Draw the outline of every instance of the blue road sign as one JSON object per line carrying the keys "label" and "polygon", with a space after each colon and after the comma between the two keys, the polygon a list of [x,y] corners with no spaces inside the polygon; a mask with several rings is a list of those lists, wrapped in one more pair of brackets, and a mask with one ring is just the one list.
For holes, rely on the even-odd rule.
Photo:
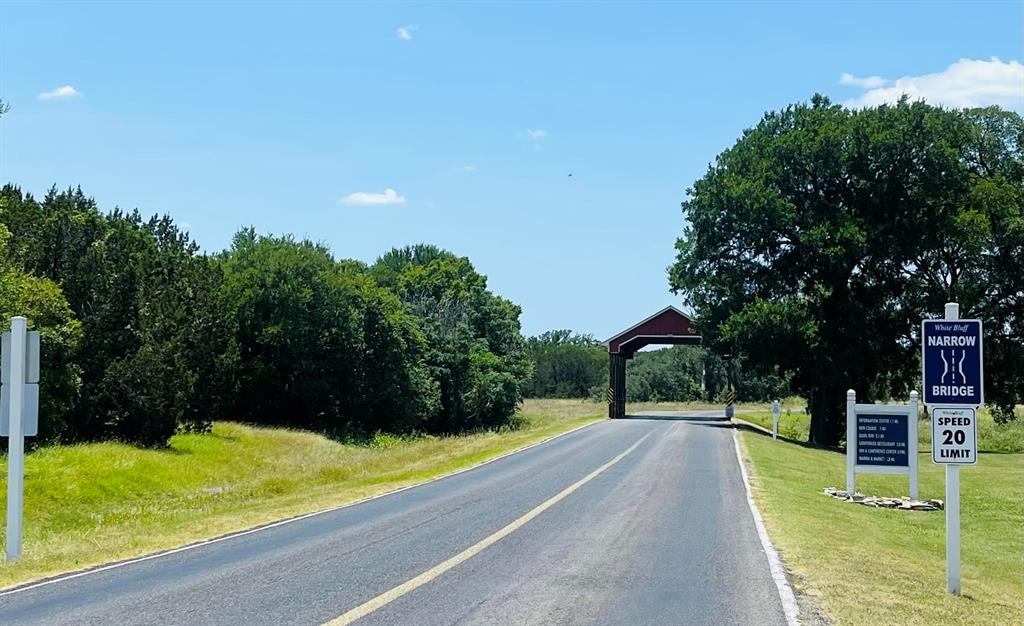
{"label": "blue road sign", "polygon": [[857,422],[856,465],[865,465],[907,467],[909,463],[908,452],[908,418],[906,414],[889,414],[857,413],[856,418]]}
{"label": "blue road sign", "polygon": [[983,404],[982,325],[981,320],[945,320],[939,319],[922,321],[922,357],[924,402],[928,405],[978,406]]}

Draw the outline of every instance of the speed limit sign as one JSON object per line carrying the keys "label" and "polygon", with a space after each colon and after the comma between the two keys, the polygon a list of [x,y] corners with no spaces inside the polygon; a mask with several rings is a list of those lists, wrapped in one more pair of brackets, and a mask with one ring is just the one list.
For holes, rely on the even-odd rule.
{"label": "speed limit sign", "polygon": [[977,425],[976,412],[974,408],[933,408],[932,413],[932,452],[933,462],[937,464],[977,464]]}

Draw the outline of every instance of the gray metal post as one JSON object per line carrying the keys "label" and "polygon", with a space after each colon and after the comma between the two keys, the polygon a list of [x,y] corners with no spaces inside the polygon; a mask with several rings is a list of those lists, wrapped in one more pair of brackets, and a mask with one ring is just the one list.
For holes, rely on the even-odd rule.
{"label": "gray metal post", "polygon": [[24,439],[22,419],[24,401],[27,327],[27,318],[19,316],[11,318],[11,341],[9,409],[10,420],[8,446],[8,457],[6,547],[6,561],[15,561],[20,557],[22,549],[22,525],[24,469]]}

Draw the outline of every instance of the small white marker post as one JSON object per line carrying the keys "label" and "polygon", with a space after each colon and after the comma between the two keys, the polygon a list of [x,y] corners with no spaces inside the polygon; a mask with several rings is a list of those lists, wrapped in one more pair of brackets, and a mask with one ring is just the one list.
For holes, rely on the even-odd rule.
{"label": "small white marker post", "polygon": [[846,493],[852,495],[855,491],[855,479],[856,455],[850,453],[851,446],[856,446],[856,419],[851,419],[856,413],[856,392],[852,389],[847,390],[847,405],[846,409],[847,423],[846,445],[847,449],[846,457],[847,461],[846,482]]}
{"label": "small white marker post", "polygon": [[780,406],[780,402],[777,398],[772,404],[773,427],[772,429],[773,439],[778,439],[778,428],[780,413],[781,411]]}
{"label": "small white marker post", "polygon": [[25,317],[18,316],[11,318],[11,348],[9,390],[10,404],[9,408],[10,424],[10,432],[8,440],[8,458],[6,548],[6,558],[8,562],[17,560],[21,556],[22,541],[23,490],[24,474],[24,437],[22,421],[26,375],[25,369],[26,361],[27,321]]}
{"label": "small white marker post", "polygon": [[[954,464],[946,464],[946,500],[945,504],[946,522],[947,587],[949,593],[961,595],[960,572],[960,507],[959,466]],[[956,320],[960,319],[958,303],[945,303],[944,318],[948,320]]]}

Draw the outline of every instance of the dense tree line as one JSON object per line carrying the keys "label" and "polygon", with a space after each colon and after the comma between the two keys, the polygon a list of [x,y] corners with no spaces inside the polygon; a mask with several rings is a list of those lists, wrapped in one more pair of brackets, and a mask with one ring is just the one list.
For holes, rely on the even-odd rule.
{"label": "dense tree line", "polygon": [[593,396],[602,396],[607,385],[608,371],[607,349],[590,334],[578,334],[565,329],[549,331],[537,336],[530,337],[527,341],[533,362],[533,377],[527,387],[527,396],[544,398],[583,398]]}
{"label": "dense tree line", "polygon": [[79,189],[50,191],[40,201],[9,184],[0,191],[0,316],[26,315],[32,328],[41,330],[44,365],[39,442],[113,439],[161,447],[175,431],[207,429],[214,418],[351,433],[422,431],[444,433],[499,426],[511,420],[532,366],[519,324],[520,308],[487,290],[486,280],[467,259],[429,245],[392,250],[371,266],[352,260],[336,260],[324,246],[287,237],[260,236],[249,228],[236,233],[230,248],[216,255],[201,254],[196,243],[167,216],[144,219],[137,211],[104,213]]}
{"label": "dense tree line", "polygon": [[[629,402],[688,401],[724,401],[727,384],[726,363],[714,352],[696,346],[674,346],[667,348],[637,353],[627,364],[627,398]],[[552,330],[526,340],[533,360],[533,376],[526,387],[526,394],[532,397],[591,398],[604,401],[608,380],[608,356],[606,348],[591,335],[575,333],[569,330]],[[786,381],[775,373],[761,374],[745,366],[742,357],[733,362],[734,389],[740,401],[765,401],[785,395],[788,391]]]}
{"label": "dense tree line", "polygon": [[905,99],[897,104],[850,111],[818,95],[810,102],[769,113],[718,158],[689,191],[682,208],[687,225],[677,244],[678,258],[670,270],[670,285],[695,309],[705,343],[718,352],[742,352],[752,368],[783,373],[792,391],[810,399],[811,441],[832,446],[843,437],[845,389],[856,388],[862,402],[903,396],[919,384],[920,319],[941,316],[946,301],[959,301],[962,317],[984,319],[986,398],[998,419],[1012,419],[1014,406],[1024,400],[1024,120],[1017,114],[997,109],[949,110]]}
{"label": "dense tree line", "polygon": [[[719,355],[703,347],[691,346],[674,346],[666,348],[637,353],[627,365],[626,385],[628,402],[688,401],[725,402],[728,381],[727,364]],[[760,373],[747,366],[743,358],[737,358],[732,362],[733,388],[738,402],[764,402],[785,396],[788,392],[784,379],[775,373]]]}

